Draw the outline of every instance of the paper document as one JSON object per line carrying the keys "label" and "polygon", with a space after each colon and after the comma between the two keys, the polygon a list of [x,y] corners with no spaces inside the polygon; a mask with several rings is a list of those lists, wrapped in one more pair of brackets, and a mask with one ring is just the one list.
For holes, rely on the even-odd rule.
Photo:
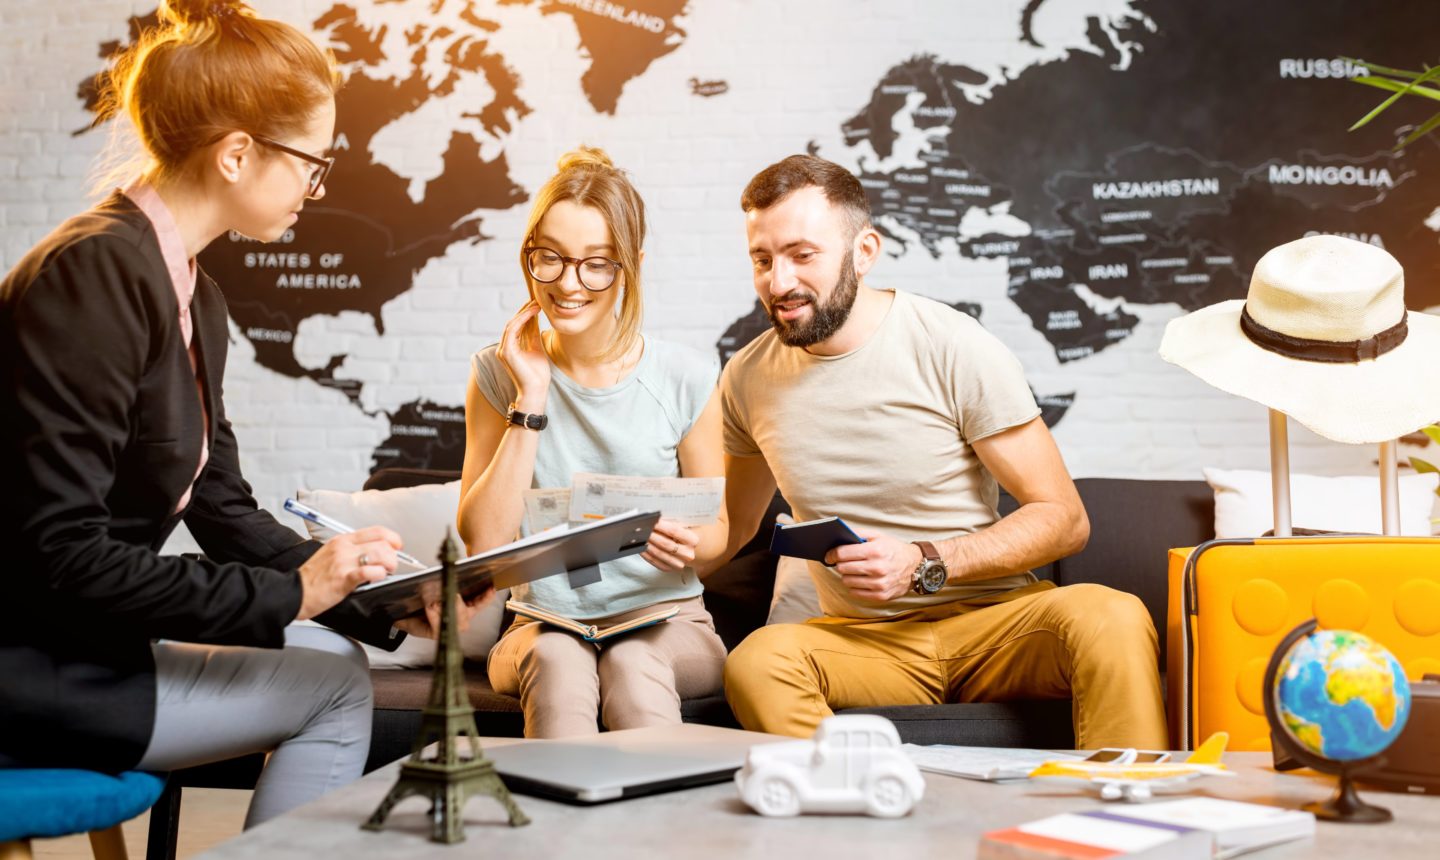
{"label": "paper document", "polygon": [[571,489],[567,488],[526,489],[522,494],[524,503],[527,532],[532,534],[548,530],[568,523],[571,504]]}
{"label": "paper document", "polygon": [[1024,778],[1044,762],[1063,758],[1084,759],[1082,754],[1029,749],[970,747],[946,745],[928,745],[902,744],[902,750],[921,770],[943,774],[987,781]]}
{"label": "paper document", "polygon": [[684,478],[619,476],[588,473],[575,473],[573,479],[568,517],[571,522],[592,521],[626,510],[659,511],[663,517],[676,520],[688,526],[703,526],[716,522],[723,499],[724,478]]}

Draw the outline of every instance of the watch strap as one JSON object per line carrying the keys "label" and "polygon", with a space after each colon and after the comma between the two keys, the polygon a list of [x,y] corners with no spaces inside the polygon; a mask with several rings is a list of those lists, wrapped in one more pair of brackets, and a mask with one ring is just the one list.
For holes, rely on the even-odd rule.
{"label": "watch strap", "polygon": [[935,546],[930,541],[913,541],[914,544],[921,549],[923,558],[929,561],[940,561],[942,558]]}
{"label": "watch strap", "polygon": [[507,422],[513,425],[537,431],[543,430],[548,424],[548,416],[542,413],[528,413],[522,412],[512,403],[506,416]]}

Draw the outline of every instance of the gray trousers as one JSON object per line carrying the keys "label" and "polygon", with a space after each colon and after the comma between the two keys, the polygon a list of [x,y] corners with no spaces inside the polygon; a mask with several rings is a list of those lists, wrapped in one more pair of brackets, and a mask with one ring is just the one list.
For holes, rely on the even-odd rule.
{"label": "gray trousers", "polygon": [[152,646],[156,664],[157,702],[154,732],[138,770],[168,771],[259,752],[271,752],[256,787],[244,826],[248,828],[275,817],[359,777],[368,756],[372,718],[372,694],[365,655],[355,643],[336,632],[316,627],[292,626],[286,629],[286,648],[266,649],[159,642]]}
{"label": "gray trousers", "polygon": [[[597,717],[610,730],[679,724],[681,699],[713,695],[721,690],[726,650],[700,597],[673,602],[681,611],[668,621],[621,635],[596,646],[567,631],[521,617],[503,635],[489,655],[488,668],[491,684],[498,693],[520,697],[527,738],[563,738],[598,733]],[[590,622],[603,627],[654,611],[660,604]]]}

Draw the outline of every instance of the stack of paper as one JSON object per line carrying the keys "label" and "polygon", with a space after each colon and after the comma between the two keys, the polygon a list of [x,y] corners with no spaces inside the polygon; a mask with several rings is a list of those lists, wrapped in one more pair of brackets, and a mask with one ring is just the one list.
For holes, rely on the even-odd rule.
{"label": "stack of paper", "polygon": [[1200,797],[1148,804],[1115,804],[1098,811],[1058,815],[983,835],[978,857],[994,860],[1028,860],[1034,858],[1169,858],[1205,860],[1227,858],[1280,843],[1313,836],[1316,819],[1308,812],[1206,797]]}
{"label": "stack of paper", "polygon": [[527,489],[523,494],[528,530],[534,534],[567,523],[581,523],[602,519],[627,510],[659,511],[664,517],[692,526],[708,525],[716,521],[724,494],[724,479],[719,477],[697,478],[620,476],[591,473],[574,473],[570,488]]}
{"label": "stack of paper", "polygon": [[1028,749],[972,747],[945,745],[923,746],[905,743],[901,749],[921,770],[948,775],[988,781],[1025,778],[1044,762],[1060,759],[1082,760],[1084,755],[1071,752],[1056,752]]}
{"label": "stack of paper", "polygon": [[1117,814],[1132,819],[1207,830],[1215,836],[1217,857],[1227,857],[1279,843],[1314,836],[1316,819],[1310,812],[1207,797],[1195,797],[1151,804],[1129,805],[1111,810]]}
{"label": "stack of paper", "polygon": [[1149,858],[1168,860],[1208,860],[1212,857],[1213,835],[1205,830],[1122,818],[1106,812],[1090,812],[1074,814],[1061,814],[1007,829],[988,832],[982,838],[977,856],[983,860],[1061,860],[1066,857],[1078,860],[1101,860],[1112,857]]}

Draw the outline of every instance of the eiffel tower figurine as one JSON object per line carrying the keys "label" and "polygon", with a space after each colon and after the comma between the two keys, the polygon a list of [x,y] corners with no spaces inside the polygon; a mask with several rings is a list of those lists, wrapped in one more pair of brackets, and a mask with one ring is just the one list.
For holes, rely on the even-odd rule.
{"label": "eiffel tower figurine", "polygon": [[[414,743],[411,757],[402,764],[400,778],[362,829],[379,831],[396,803],[413,794],[430,798],[431,841],[453,843],[464,841],[463,810],[467,799],[475,794],[493,797],[506,808],[511,826],[528,825],[529,819],[517,806],[480,746],[474,715],[462,677],[462,658],[457,631],[457,579],[453,566],[458,556],[454,537],[447,533],[442,549],[443,602],[430,700],[422,713],[422,727]],[[459,743],[462,736],[469,741],[470,756],[460,757]],[[435,740],[439,741],[433,758],[424,756],[425,748]]]}

